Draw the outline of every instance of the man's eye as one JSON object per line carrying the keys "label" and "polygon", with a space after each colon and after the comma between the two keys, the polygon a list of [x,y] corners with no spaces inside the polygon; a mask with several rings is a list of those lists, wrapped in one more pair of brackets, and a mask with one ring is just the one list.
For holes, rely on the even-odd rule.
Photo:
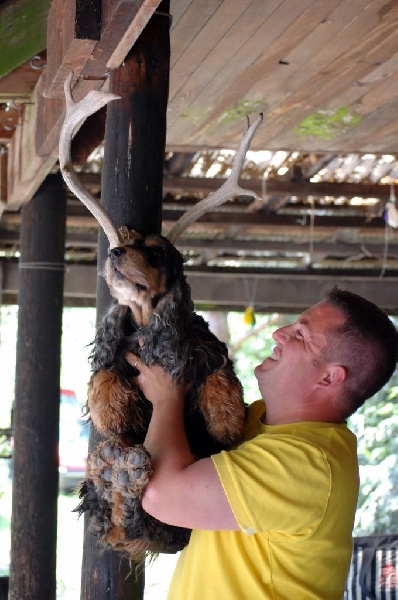
{"label": "man's eye", "polygon": [[296,336],[301,339],[304,337],[302,332],[301,330],[297,330],[296,332]]}

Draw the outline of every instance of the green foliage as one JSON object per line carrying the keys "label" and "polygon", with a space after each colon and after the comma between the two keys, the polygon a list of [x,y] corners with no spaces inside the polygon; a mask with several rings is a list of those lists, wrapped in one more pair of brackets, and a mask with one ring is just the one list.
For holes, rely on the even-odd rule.
{"label": "green foliage", "polygon": [[359,114],[354,113],[350,113],[346,107],[339,107],[333,110],[321,110],[310,115],[298,124],[294,131],[297,134],[301,137],[310,136],[314,136],[319,137],[325,140],[332,139],[343,134],[349,129],[356,126],[361,122],[362,118]]}
{"label": "green foliage", "polygon": [[360,468],[361,484],[355,528],[356,535],[398,532],[398,385],[398,373],[396,372],[388,385],[378,392],[373,398],[369,399],[357,413],[351,417],[349,425],[358,438],[358,449]]}
{"label": "green foliage", "polygon": [[252,113],[257,112],[263,107],[266,101],[265,98],[263,98],[256,100],[250,100],[246,98],[242,98],[233,105],[229,107],[225,113],[221,116],[220,121],[222,123],[229,123],[240,122],[246,116]]}

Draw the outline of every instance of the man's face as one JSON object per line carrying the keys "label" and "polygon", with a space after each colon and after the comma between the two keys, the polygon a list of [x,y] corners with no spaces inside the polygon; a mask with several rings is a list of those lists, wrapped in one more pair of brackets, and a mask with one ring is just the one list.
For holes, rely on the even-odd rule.
{"label": "man's face", "polygon": [[327,332],[344,323],[345,318],[339,310],[325,302],[320,302],[302,314],[295,323],[279,329],[272,334],[276,344],[271,355],[255,368],[254,372],[257,379],[260,391],[267,404],[272,402],[279,403],[286,403],[293,402],[310,397],[322,375],[323,367],[321,358],[322,352],[328,343]]}

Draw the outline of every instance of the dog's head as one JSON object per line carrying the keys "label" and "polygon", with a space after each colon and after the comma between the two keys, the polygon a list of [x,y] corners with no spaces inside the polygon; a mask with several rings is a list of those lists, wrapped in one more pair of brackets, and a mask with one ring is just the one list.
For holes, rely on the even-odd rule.
{"label": "dog's head", "polygon": [[129,306],[137,323],[141,325],[146,325],[162,298],[166,296],[177,282],[181,282],[184,278],[183,269],[183,258],[171,242],[161,235],[150,235],[145,237],[138,236],[126,245],[111,249],[105,265],[104,276],[109,287],[111,295],[117,300],[119,304]]}

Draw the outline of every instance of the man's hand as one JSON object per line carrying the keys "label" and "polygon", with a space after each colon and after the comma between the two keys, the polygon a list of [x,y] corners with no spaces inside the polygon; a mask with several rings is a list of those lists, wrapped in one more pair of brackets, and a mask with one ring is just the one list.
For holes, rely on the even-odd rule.
{"label": "man's hand", "polygon": [[160,402],[165,402],[169,404],[172,402],[182,403],[184,399],[185,393],[184,388],[171,378],[169,374],[164,371],[159,365],[153,365],[149,366],[145,365],[139,357],[130,352],[126,352],[125,358],[129,364],[138,369],[139,374],[135,379],[138,385],[142,390],[146,398],[154,405]]}
{"label": "man's hand", "polygon": [[153,471],[142,498],[143,509],[156,518],[168,524],[194,529],[235,530],[239,528],[226,497],[213,462],[209,457],[196,462],[191,452],[184,428],[184,406],[185,390],[157,365],[147,366],[134,354],[126,353],[126,360],[140,372],[135,381],[141,388],[145,396],[153,404],[153,413],[144,444],[151,456]]}

